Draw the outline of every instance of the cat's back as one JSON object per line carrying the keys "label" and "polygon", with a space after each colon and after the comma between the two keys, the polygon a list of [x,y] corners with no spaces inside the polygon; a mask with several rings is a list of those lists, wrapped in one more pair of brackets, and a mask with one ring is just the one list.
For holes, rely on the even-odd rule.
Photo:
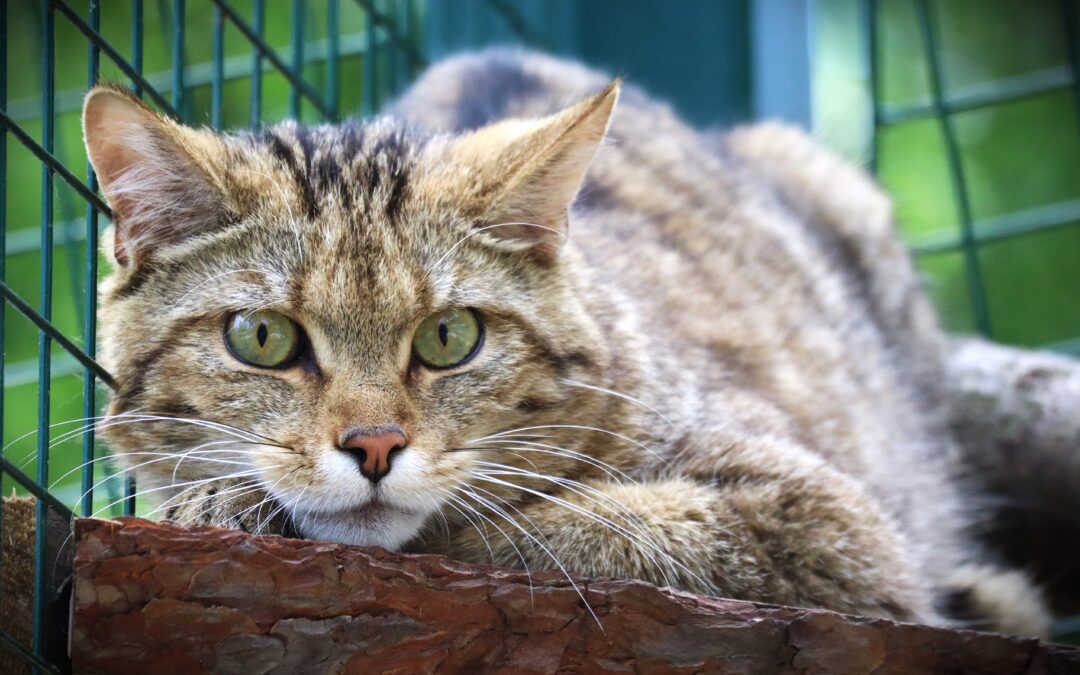
{"label": "cat's back", "polygon": [[[933,407],[940,331],[891,222],[889,201],[862,172],[824,150],[799,130],[777,124],[757,124],[724,134],[699,132],[682,122],[672,110],[631,85],[624,87],[604,145],[594,160],[572,214],[570,239],[582,256],[593,288],[603,288],[603,302],[615,297],[633,317],[666,379],[682,396],[719,399],[722,407],[740,395],[760,401],[749,407],[782,410],[783,430],[881,486],[913,472],[930,455],[942,455],[930,417],[918,414]],[[603,89],[610,77],[571,62],[528,52],[491,50],[452,58],[431,68],[396,106],[394,113],[433,131],[464,131],[507,117],[532,117],[548,114]]]}
{"label": "cat's back", "polygon": [[[869,322],[905,355],[937,349],[939,332],[933,314],[925,303],[906,252],[893,232],[890,202],[863,173],[822,148],[799,129],[776,123],[754,124],[726,133],[701,133],[686,124],[669,108],[632,85],[624,86],[604,146],[593,162],[575,206],[571,238],[607,281],[624,288],[670,320],[683,338],[705,344],[731,341],[733,333],[748,331],[747,341],[767,334],[782,335],[827,322],[835,332],[852,323]],[[531,52],[496,49],[451,58],[430,68],[392,112],[433,131],[464,131],[507,117],[533,117],[552,113],[601,90],[611,77],[573,62]],[[842,348],[862,348],[860,331],[854,331]],[[700,320],[721,309],[731,321]]]}

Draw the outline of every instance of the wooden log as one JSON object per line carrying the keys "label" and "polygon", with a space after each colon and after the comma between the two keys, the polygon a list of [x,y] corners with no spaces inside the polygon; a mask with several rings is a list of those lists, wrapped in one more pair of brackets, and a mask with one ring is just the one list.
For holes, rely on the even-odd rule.
{"label": "wooden log", "polygon": [[1015,637],[904,624],[840,614],[697,596],[626,580],[575,579],[575,585],[556,572],[532,573],[459,563],[439,556],[394,554],[381,550],[247,534],[211,528],[187,528],[125,517],[119,521],[79,520],[76,525],[73,656],[76,673],[300,673],[447,672],[547,673],[562,670],[585,673],[909,673],[964,672],[999,674],[1080,672],[1080,650]]}

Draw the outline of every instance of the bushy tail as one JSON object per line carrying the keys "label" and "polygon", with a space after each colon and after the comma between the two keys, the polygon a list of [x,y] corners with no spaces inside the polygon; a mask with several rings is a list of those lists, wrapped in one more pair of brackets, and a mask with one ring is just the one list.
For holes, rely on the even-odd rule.
{"label": "bushy tail", "polygon": [[[971,477],[989,492],[998,510],[986,524],[984,538],[1011,563],[1032,571],[1037,581],[1044,585],[1056,611],[1071,614],[1080,612],[1080,516],[1080,361],[1068,357],[1002,346],[978,339],[957,339],[948,344],[946,363],[946,383],[951,425],[962,450],[965,466]],[[974,594],[985,607],[994,606],[991,597],[1009,597],[1013,583],[1007,575],[985,570]],[[968,570],[969,580],[980,577]]]}

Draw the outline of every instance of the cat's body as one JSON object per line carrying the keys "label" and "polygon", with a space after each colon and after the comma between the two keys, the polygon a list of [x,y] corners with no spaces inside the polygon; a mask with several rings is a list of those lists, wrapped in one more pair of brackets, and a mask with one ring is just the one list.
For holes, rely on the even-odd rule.
{"label": "cat's body", "polygon": [[[457,134],[509,117],[538,118],[597,93],[607,81],[597,73],[541,56],[496,52],[456,59],[432,69],[393,111],[411,127],[387,120],[371,128],[303,130],[291,126],[232,142],[164,125],[120,153],[93,145],[120,113],[88,110],[88,144],[113,206],[164,179],[166,200],[148,207],[119,206],[122,264],[102,289],[103,356],[121,384],[111,414],[141,409],[221,422],[273,439],[286,449],[248,443],[229,458],[256,468],[222,482],[205,454],[142,467],[139,486],[160,487],[171,517],[235,525],[268,520],[256,505],[267,489],[304,536],[444,552],[463,559],[646,579],[719,595],[924,621],[942,621],[941,602],[961,594],[1000,629],[1045,631],[1041,604],[1023,577],[988,566],[969,538],[954,446],[940,416],[941,333],[891,223],[890,205],[868,179],[790,128],[763,124],[720,137],[702,136],[635,90],[625,94],[565,225],[565,209],[604,131],[616,93],[611,90],[541,122],[490,125],[472,135],[428,137],[410,127]],[[282,312],[303,328],[312,362],[270,372],[234,363],[220,344],[224,316],[265,306]],[[408,347],[418,321],[445,306],[475,308],[485,325],[474,356],[447,371],[417,367]],[[116,424],[108,433],[119,452],[136,453],[156,444],[173,452],[220,440],[221,430],[168,422]],[[378,484],[357,474],[335,434],[358,425],[409,438]],[[153,184],[139,171],[178,149],[192,159],[200,193],[225,195],[211,207],[197,204],[187,169],[168,168]],[[194,225],[198,238],[154,231],[152,212]],[[163,315],[161,330],[133,329],[155,313]],[[186,197],[194,205],[178,215],[168,205]]]}

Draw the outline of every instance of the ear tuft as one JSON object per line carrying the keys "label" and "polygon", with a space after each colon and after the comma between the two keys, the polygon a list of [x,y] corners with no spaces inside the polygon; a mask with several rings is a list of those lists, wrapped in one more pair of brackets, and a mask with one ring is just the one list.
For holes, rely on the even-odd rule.
{"label": "ear tuft", "polygon": [[568,209],[581,187],[587,169],[605,137],[622,84],[617,78],[598,94],[550,116],[533,120],[510,119],[483,127],[460,138],[451,149],[453,162],[470,167],[468,188],[479,226],[487,227],[493,236],[535,248],[545,259],[553,256],[566,236]]}
{"label": "ear tuft", "polygon": [[83,119],[84,138],[89,158],[114,215],[114,258],[121,264],[136,261],[157,247],[179,241],[215,226],[220,220],[223,203],[222,195],[191,152],[206,144],[192,141],[208,134],[183,127],[158,115],[124,88],[100,84],[89,92],[84,102]]}

